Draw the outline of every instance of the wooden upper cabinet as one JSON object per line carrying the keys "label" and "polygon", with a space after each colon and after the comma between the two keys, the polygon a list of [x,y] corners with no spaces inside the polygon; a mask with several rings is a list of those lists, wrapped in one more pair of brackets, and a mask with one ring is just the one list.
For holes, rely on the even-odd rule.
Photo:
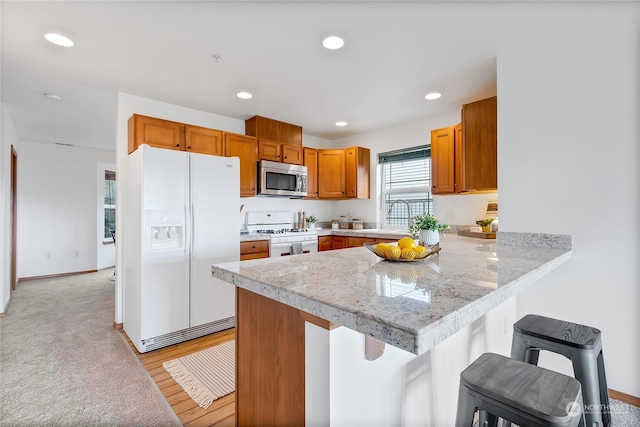
{"label": "wooden upper cabinet", "polygon": [[245,131],[246,135],[254,136],[258,138],[263,138],[285,143],[302,146],[302,127],[268,118],[259,116],[255,116],[245,120]]}
{"label": "wooden upper cabinet", "polygon": [[282,162],[292,164],[303,165],[303,147],[301,146],[289,144],[282,144],[281,153],[282,151]]}
{"label": "wooden upper cabinet", "polygon": [[431,134],[431,150],[432,194],[446,194],[481,191],[497,191],[497,96],[487,99],[463,105],[462,112],[462,122],[455,126],[433,130]]}
{"label": "wooden upper cabinet", "polygon": [[318,150],[316,149],[305,147],[303,150],[303,156],[304,164],[307,168],[307,198],[312,199],[318,199]]}
{"label": "wooden upper cabinet", "polygon": [[184,150],[184,125],[180,123],[135,114],[128,120],[128,153],[135,151],[140,145],[145,144],[154,147],[178,150]]}
{"label": "wooden upper cabinet", "polygon": [[462,110],[462,142],[460,166],[462,176],[457,191],[490,190],[496,190],[498,185],[497,178],[497,97],[493,97],[463,105]]}
{"label": "wooden upper cabinet", "polygon": [[214,155],[220,156],[224,156],[224,150],[223,131],[212,129],[188,125],[185,125],[185,150],[191,152]]}
{"label": "wooden upper cabinet", "polygon": [[432,194],[446,194],[455,192],[455,127],[448,127],[446,128],[436,129],[431,131],[431,156]]}
{"label": "wooden upper cabinet", "polygon": [[249,197],[257,195],[257,143],[256,138],[249,136],[224,132],[224,137],[225,157],[240,157],[240,195]]}
{"label": "wooden upper cabinet", "polygon": [[370,166],[370,150],[366,148],[358,147],[345,148],[345,165],[346,187],[346,198],[355,198],[368,199],[370,196],[370,180],[369,176]]}
{"label": "wooden upper cabinet", "polygon": [[266,139],[262,138],[258,138],[258,160],[267,160],[277,162],[282,162],[281,151],[282,144],[276,141]]}
{"label": "wooden upper cabinet", "polygon": [[345,149],[320,149],[318,152],[318,198],[345,198]]}
{"label": "wooden upper cabinet", "polygon": [[301,165],[303,164],[303,147],[301,146],[283,143],[263,138],[258,138],[258,160],[266,160]]}

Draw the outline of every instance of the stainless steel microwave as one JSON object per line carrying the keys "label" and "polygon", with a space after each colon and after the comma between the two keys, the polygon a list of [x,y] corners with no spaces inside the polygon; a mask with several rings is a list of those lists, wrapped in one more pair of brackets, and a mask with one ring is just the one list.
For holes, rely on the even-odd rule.
{"label": "stainless steel microwave", "polygon": [[258,162],[258,176],[259,194],[264,195],[294,197],[307,197],[307,167],[298,165],[262,160]]}

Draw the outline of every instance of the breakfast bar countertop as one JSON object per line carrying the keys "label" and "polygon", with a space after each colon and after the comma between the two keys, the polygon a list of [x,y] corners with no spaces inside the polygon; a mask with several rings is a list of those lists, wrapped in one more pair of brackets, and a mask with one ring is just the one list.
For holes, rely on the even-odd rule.
{"label": "breakfast bar countertop", "polygon": [[234,285],[362,333],[417,355],[423,354],[442,341],[468,325],[571,258],[571,236],[560,235],[499,232],[497,241],[479,241],[473,238],[450,235],[441,236],[441,253],[422,260],[411,262],[393,262],[383,260],[364,247],[328,251],[284,257],[215,264],[211,267],[213,276]]}

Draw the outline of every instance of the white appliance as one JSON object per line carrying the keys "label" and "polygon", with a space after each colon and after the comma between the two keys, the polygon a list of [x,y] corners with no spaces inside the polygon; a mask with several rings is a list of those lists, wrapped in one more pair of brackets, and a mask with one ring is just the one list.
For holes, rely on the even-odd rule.
{"label": "white appliance", "polygon": [[252,211],[245,214],[245,229],[251,233],[257,233],[269,238],[270,244],[269,251],[270,257],[276,257],[307,253],[314,253],[318,251],[318,235],[316,231],[303,228],[299,229],[295,228],[296,220],[295,222],[296,214],[293,212],[279,211]]}
{"label": "white appliance", "polygon": [[138,350],[144,352],[202,336],[235,326],[235,287],[211,276],[211,263],[239,261],[238,215],[239,197],[239,159],[184,152],[143,145],[127,156],[127,186],[125,193],[123,241],[124,259],[124,317],[123,328]]}

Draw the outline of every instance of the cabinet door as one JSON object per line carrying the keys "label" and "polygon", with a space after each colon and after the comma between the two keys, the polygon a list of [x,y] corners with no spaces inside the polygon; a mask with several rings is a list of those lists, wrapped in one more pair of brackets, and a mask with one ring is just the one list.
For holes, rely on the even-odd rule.
{"label": "cabinet door", "polygon": [[281,147],[282,157],[282,161],[285,163],[300,165],[304,164],[303,163],[303,148],[302,146],[287,144],[282,144]]}
{"label": "cabinet door", "polygon": [[362,246],[366,243],[375,243],[375,239],[373,238],[357,237],[350,237],[352,236],[348,237],[348,247],[358,247]]}
{"label": "cabinet door", "polygon": [[223,131],[212,129],[187,125],[185,128],[185,139],[186,151],[198,153],[222,156],[224,155],[223,144]]}
{"label": "cabinet door", "polygon": [[282,144],[276,141],[260,138],[258,141],[258,160],[267,160],[277,162],[282,162],[281,152],[281,148]]}
{"label": "cabinet door", "polygon": [[246,135],[254,136],[260,139],[264,138],[276,141],[302,146],[302,127],[295,125],[259,116],[255,116],[245,120],[245,131]]}
{"label": "cabinet door", "polygon": [[257,193],[257,142],[255,137],[229,133],[225,133],[224,136],[225,141],[224,145],[226,157],[240,157],[240,196],[255,196]]}
{"label": "cabinet door", "polygon": [[333,248],[332,236],[319,236],[318,239],[318,251],[323,251],[332,250]]}
{"label": "cabinet door", "polygon": [[462,112],[462,127],[463,133],[461,158],[462,180],[458,183],[462,186],[456,191],[465,190],[490,190],[497,189],[497,96],[463,105]]}
{"label": "cabinet door", "polygon": [[258,241],[246,241],[240,243],[240,260],[245,260],[254,259],[265,258],[269,257],[269,240],[260,240]]}
{"label": "cabinet door", "polygon": [[454,144],[455,140],[454,131],[454,127],[448,127],[431,131],[431,156],[432,194],[446,194],[455,192],[455,175],[454,173],[455,161],[454,152],[455,154]]}
{"label": "cabinet door", "polygon": [[318,198],[345,198],[345,155],[343,149],[322,149],[318,151]]}
{"label": "cabinet door", "polygon": [[303,151],[304,164],[307,168],[307,199],[318,199],[318,149],[308,148],[305,147]]}
{"label": "cabinet door", "polygon": [[134,114],[128,121],[129,132],[128,151],[130,153],[137,149],[140,145],[145,144],[153,147],[180,150],[184,150],[184,126],[180,123]]}
{"label": "cabinet door", "polygon": [[370,197],[369,180],[370,158],[370,149],[359,147],[353,147],[345,150],[345,163],[346,185],[346,198],[358,198],[367,199]]}
{"label": "cabinet door", "polygon": [[460,123],[454,127],[454,187],[456,192],[465,192],[466,190],[465,184],[464,161],[464,157],[463,153],[464,149],[463,140],[463,134],[462,123]]}
{"label": "cabinet door", "polygon": [[347,248],[348,238],[349,237],[337,236],[332,236],[332,249],[340,249]]}

